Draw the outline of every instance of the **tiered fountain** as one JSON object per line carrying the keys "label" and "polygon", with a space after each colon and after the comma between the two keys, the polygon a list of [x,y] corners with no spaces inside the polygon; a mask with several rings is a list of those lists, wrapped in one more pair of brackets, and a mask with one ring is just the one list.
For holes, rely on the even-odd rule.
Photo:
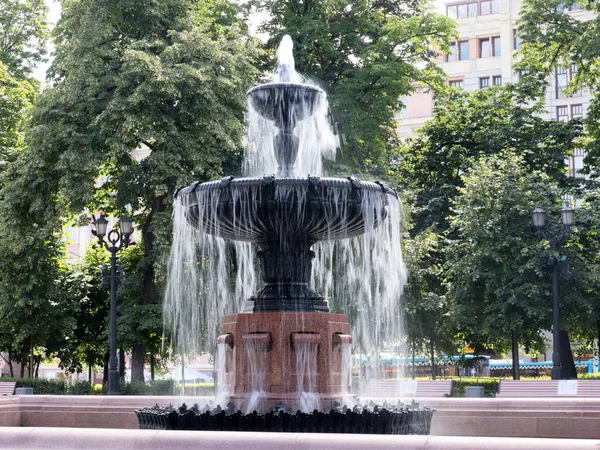
{"label": "tiered fountain", "polygon": [[[362,297],[346,302],[346,310],[353,310],[364,331],[361,341],[374,329],[376,337],[383,339],[380,328],[386,317],[398,318],[398,303],[404,276],[396,216],[389,243],[382,239],[373,249],[374,230],[382,224],[388,215],[397,216],[397,194],[382,183],[314,176],[297,176],[296,165],[303,147],[298,130],[326,105],[326,95],[321,88],[305,83],[294,70],[290,38],[285,37],[279,52],[279,65],[273,82],[253,87],[247,94],[252,112],[272,127],[271,136],[277,175],[248,178],[227,177],[218,181],[193,184],[180,190],[175,199],[174,226],[175,230],[164,314],[181,348],[194,347],[199,339],[199,324],[203,326],[203,337],[209,340],[216,320],[222,320],[222,333],[217,337],[220,402],[249,413],[255,410],[262,414],[277,404],[307,413],[335,402],[347,403],[351,388],[350,348],[352,340],[348,315],[330,312],[328,301],[311,287],[315,246],[318,252],[318,273],[324,272],[323,266],[332,266],[331,255],[335,252],[349,268],[359,264],[364,269],[354,273],[354,284],[365,288],[354,292]],[[252,259],[259,260],[263,287],[250,297],[248,285],[255,289]],[[350,242],[344,251],[322,247],[331,241]],[[246,294],[246,312],[239,312],[230,307]],[[383,307],[373,308],[378,296],[386,298]],[[351,238],[367,235],[353,248]],[[229,287],[231,279],[237,280],[234,294]],[[379,251],[388,255],[386,260],[375,254]],[[240,278],[249,276],[251,283],[243,283]],[[387,331],[399,332],[388,324]],[[260,250],[254,256],[253,244]],[[339,297],[352,297],[351,291]]]}

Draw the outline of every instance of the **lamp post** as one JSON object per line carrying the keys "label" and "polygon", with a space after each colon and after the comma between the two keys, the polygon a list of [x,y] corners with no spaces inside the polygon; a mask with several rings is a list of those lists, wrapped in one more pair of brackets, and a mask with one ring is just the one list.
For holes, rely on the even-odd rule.
{"label": "lamp post", "polygon": [[97,236],[101,246],[105,247],[111,254],[110,287],[110,327],[111,335],[109,364],[108,387],[108,395],[119,395],[119,376],[117,360],[117,336],[116,313],[116,282],[117,278],[116,269],[116,261],[118,251],[129,246],[129,239],[133,230],[133,221],[130,217],[125,216],[119,220],[119,230],[114,229],[109,232],[107,237],[107,228],[108,222],[104,216],[100,215],[98,218],[94,218],[95,229],[92,233]]}
{"label": "lamp post", "polygon": [[[553,251],[558,251],[561,244],[567,240],[571,233],[571,227],[574,221],[574,210],[567,204],[561,211],[561,215],[562,223],[556,222],[550,223],[546,223],[546,213],[542,208],[538,207],[532,213],[534,225],[537,227],[537,234],[539,238],[548,240]],[[553,321],[553,365],[550,377],[554,380],[558,380],[562,379],[562,362],[560,356],[560,337],[559,333],[560,323],[559,305],[558,284],[558,259],[553,254],[548,260],[547,265],[552,268]],[[561,260],[566,262],[566,256],[562,256]]]}

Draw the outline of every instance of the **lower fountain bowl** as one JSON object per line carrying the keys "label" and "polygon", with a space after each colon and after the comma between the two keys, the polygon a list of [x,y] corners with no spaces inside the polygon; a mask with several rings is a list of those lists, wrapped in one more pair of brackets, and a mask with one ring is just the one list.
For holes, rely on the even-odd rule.
{"label": "lower fountain bowl", "polygon": [[281,238],[290,237],[311,242],[349,238],[364,234],[370,227],[375,228],[386,216],[390,196],[398,197],[395,191],[378,182],[366,182],[353,178],[344,179],[311,177],[303,178],[278,178],[270,176],[262,178],[225,178],[219,181],[194,184],[178,191],[177,196],[187,203],[187,220],[195,226],[202,227],[205,232],[227,239],[255,242],[264,242],[277,236]]}

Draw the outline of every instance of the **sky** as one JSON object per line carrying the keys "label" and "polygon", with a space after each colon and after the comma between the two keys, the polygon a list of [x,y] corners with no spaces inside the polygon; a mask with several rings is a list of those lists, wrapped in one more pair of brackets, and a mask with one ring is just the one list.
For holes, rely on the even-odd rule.
{"label": "sky", "polygon": [[[60,3],[56,0],[45,0],[46,3],[49,9],[49,21],[51,28],[57,22],[60,16]],[[44,63],[39,64],[33,74],[35,78],[44,84],[46,70],[47,70],[50,64],[50,58],[47,59],[49,60]],[[444,13],[444,4],[449,0],[434,0],[435,5],[440,13]],[[49,48],[50,56],[52,51],[52,47],[50,43]]]}

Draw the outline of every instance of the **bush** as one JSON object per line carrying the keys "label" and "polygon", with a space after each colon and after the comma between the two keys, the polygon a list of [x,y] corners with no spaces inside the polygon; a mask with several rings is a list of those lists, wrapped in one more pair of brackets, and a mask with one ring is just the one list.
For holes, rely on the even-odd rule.
{"label": "bush", "polygon": [[33,388],[34,394],[43,395],[61,395],[66,393],[66,384],[64,380],[45,379],[25,378],[4,378],[3,376],[2,381],[12,381],[17,382],[16,388]]}
{"label": "bush", "polygon": [[498,392],[500,381],[499,379],[489,378],[453,378],[453,384],[451,397],[466,397],[466,386],[484,386],[484,397],[494,397]]}
{"label": "bush", "polygon": [[88,381],[77,381],[67,386],[67,395],[91,395],[94,393],[94,389]]}

